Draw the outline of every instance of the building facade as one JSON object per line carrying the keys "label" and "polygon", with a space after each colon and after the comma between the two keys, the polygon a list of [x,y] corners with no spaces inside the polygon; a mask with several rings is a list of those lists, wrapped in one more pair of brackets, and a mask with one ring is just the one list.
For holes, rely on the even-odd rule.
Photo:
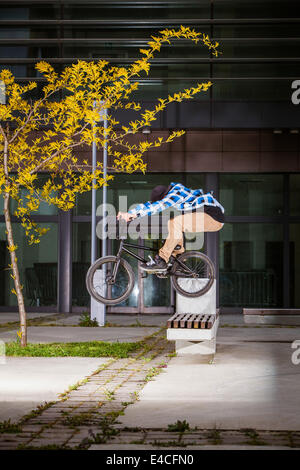
{"label": "building facade", "polygon": [[[221,309],[239,312],[243,307],[286,308],[300,308],[299,282],[300,278],[300,139],[299,134],[300,106],[292,103],[293,82],[300,78],[300,14],[297,1],[264,0],[249,2],[234,0],[128,1],[116,0],[106,1],[44,0],[20,1],[11,0],[0,2],[0,68],[10,68],[21,83],[33,80],[44,85],[34,66],[41,59],[51,62],[58,71],[78,59],[93,60],[104,58],[113,63],[125,65],[138,58],[138,51],[155,32],[166,27],[177,28],[182,24],[206,33],[220,44],[222,55],[217,58],[210,56],[206,48],[179,41],[170,47],[163,47],[161,53],[153,62],[152,73],[140,79],[140,88],[134,98],[149,108],[157,97],[162,97],[198,82],[211,80],[214,86],[191,102],[171,105],[156,121],[150,133],[135,137],[151,139],[168,135],[173,129],[186,129],[186,134],[175,142],[148,153],[145,158],[148,165],[148,174],[117,175],[108,192],[109,201],[118,206],[120,196],[127,195],[129,204],[147,200],[153,185],[179,181],[190,187],[213,191],[226,210],[226,223],[220,233],[206,235],[203,249],[213,260],[218,268],[218,302]],[[90,301],[83,281],[90,263],[91,241],[91,194],[83,194],[70,214],[42,204],[34,219],[51,229],[37,246],[28,247],[22,227],[14,220],[25,297],[28,310],[52,311],[56,308],[61,312],[87,310]],[[142,279],[135,264],[136,285],[129,299],[122,305],[110,309],[116,312],[171,312],[174,307],[174,295],[168,281],[151,276]],[[1,209],[0,222],[0,310],[16,309],[15,297],[10,294],[11,281],[7,270],[8,254],[6,249],[4,219]],[[132,115],[123,113],[118,117],[125,122]],[[108,248],[113,252],[116,244],[112,240]],[[99,240],[97,253],[101,255],[101,244]],[[160,246],[161,240],[148,242]],[[102,195],[100,190],[97,196],[100,205]],[[81,157],[90,156],[88,149]]]}

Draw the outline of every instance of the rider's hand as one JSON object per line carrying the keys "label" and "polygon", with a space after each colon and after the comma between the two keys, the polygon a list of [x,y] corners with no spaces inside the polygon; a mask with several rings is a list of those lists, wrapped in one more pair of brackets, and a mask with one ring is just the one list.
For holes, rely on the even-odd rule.
{"label": "rider's hand", "polygon": [[124,212],[118,212],[117,219],[120,220],[121,218],[125,220],[127,222],[129,222],[131,219],[136,218],[136,215],[131,214]]}

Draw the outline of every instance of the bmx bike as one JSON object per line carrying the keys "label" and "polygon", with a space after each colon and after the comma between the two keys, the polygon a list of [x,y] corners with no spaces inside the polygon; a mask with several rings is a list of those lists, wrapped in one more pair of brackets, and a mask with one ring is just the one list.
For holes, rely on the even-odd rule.
{"label": "bmx bike", "polygon": [[[128,261],[123,258],[121,254],[125,253],[143,263],[149,261],[130,250],[133,249],[156,252],[156,249],[146,246],[129,243],[125,240],[117,236],[119,243],[118,251],[116,256],[110,255],[97,259],[90,267],[86,276],[86,286],[89,293],[96,301],[109,305],[115,305],[124,301],[129,297],[134,287],[135,281],[134,271]],[[215,270],[212,261],[204,254],[198,251],[187,251],[175,257],[171,256],[165,272],[150,272],[160,278],[170,278],[174,289],[180,294],[186,297],[197,297],[205,294],[211,287],[215,278]],[[97,272],[102,269],[102,274],[99,278]]]}

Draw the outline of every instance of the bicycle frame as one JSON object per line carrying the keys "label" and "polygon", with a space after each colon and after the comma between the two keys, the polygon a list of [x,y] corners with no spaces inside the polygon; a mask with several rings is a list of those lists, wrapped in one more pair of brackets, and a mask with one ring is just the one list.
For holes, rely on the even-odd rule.
{"label": "bicycle frame", "polygon": [[[117,255],[116,254],[117,260],[115,264],[113,274],[113,279],[115,279],[119,266],[122,252],[125,252],[139,261],[143,263],[147,263],[147,260],[137,254],[133,252],[126,248],[133,248],[145,251],[146,250],[151,251],[156,253],[157,249],[146,246],[137,245],[135,244],[125,242],[127,241],[121,240],[120,243]],[[193,274],[193,271],[187,266],[183,263],[177,259],[175,257],[173,268],[177,264],[181,266],[184,270],[190,272],[188,273]],[[173,271],[166,273],[170,275],[174,274],[173,269],[171,270]],[[183,272],[182,274],[181,272],[182,277],[185,277]],[[188,274],[187,277],[189,277]]]}

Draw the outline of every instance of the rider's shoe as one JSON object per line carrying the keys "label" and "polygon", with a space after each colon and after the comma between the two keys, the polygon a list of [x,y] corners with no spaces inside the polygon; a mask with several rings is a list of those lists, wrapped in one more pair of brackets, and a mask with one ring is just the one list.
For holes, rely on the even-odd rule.
{"label": "rider's shoe", "polygon": [[168,267],[167,263],[158,255],[157,254],[153,260],[150,255],[150,261],[146,263],[144,263],[140,266],[141,270],[149,272],[165,272]]}

